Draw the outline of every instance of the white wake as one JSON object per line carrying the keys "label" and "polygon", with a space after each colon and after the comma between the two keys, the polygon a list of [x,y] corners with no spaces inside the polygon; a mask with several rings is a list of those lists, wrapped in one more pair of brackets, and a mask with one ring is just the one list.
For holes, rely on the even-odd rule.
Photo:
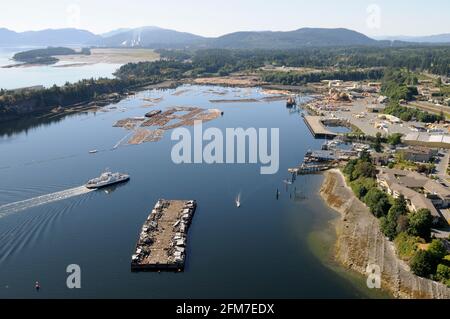
{"label": "white wake", "polygon": [[89,189],[84,186],[80,186],[82,187],[78,187],[62,191],[36,197],[29,199],[8,204],[0,206],[0,218],[4,217],[11,214],[35,207],[66,199],[73,197],[79,196],[94,191],[91,189]]}

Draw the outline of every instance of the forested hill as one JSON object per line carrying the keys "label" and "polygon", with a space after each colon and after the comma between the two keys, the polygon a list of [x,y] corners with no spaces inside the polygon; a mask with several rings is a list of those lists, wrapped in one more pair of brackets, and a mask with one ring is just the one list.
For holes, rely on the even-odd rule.
{"label": "forested hill", "polygon": [[238,32],[229,34],[215,38],[206,38],[187,33],[180,32],[153,27],[147,27],[125,31],[103,39],[100,43],[103,45],[121,47],[140,47],[163,48],[178,48],[182,47],[195,49],[202,48],[257,49],[290,49],[310,47],[349,46],[377,45],[383,43],[372,39],[360,33],[346,29],[336,29],[304,28],[293,31],[285,32],[273,32],[269,31],[257,32]]}
{"label": "forested hill", "polygon": [[71,29],[47,30],[17,33],[6,29],[0,29],[0,46],[22,45],[53,46],[65,46],[69,44],[86,46],[119,47],[171,48],[179,48],[201,49],[208,48],[251,49],[292,49],[310,47],[351,46],[369,46],[386,45],[386,41],[376,41],[358,32],[341,28],[334,29],[314,28],[304,28],[292,31],[282,32],[263,31],[259,32],[237,32],[214,38],[208,38],[189,33],[155,27],[143,27],[132,29],[121,29],[101,36],[95,35],[87,31]]}
{"label": "forested hill", "polygon": [[262,49],[291,49],[307,47],[351,46],[377,45],[378,41],[372,39],[358,32],[346,29],[332,29],[310,28],[304,28],[293,31],[287,32],[240,32],[229,34],[209,41],[208,46],[217,48]]}
{"label": "forested hill", "polygon": [[[219,37],[205,37],[195,34],[151,26],[131,29],[127,28],[118,29],[100,35],[96,35],[88,31],[75,29],[62,29],[21,32],[16,32],[0,27],[0,47],[5,46],[89,46],[112,47],[139,47],[159,49],[210,49],[214,48],[241,49],[294,49],[328,47],[363,46],[378,47],[401,47],[414,45],[414,38],[407,40],[388,38],[378,41],[358,32],[343,28],[303,28],[291,31],[250,31],[230,33]],[[422,45],[441,44],[448,43],[448,35],[442,35],[431,37],[417,38]]]}

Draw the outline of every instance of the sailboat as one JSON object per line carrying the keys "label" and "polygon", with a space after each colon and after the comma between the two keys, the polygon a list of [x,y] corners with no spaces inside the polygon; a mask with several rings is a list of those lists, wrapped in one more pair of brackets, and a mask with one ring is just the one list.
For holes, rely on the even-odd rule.
{"label": "sailboat", "polygon": [[237,208],[240,208],[241,206],[240,195],[239,193],[236,199],[236,204]]}

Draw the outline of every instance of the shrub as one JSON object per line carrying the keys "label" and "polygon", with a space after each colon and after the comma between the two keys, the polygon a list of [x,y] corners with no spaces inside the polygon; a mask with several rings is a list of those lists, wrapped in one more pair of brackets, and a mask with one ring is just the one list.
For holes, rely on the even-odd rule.
{"label": "shrub", "polygon": [[402,232],[395,238],[394,243],[398,254],[401,259],[408,261],[413,257],[417,250],[418,245],[421,241],[422,240],[418,237],[414,237],[409,235],[405,232]]}
{"label": "shrub", "polygon": [[374,216],[379,217],[386,216],[391,206],[389,202],[389,200],[386,194],[380,190],[376,188],[372,188],[366,195],[364,198],[364,201],[371,211]]}
{"label": "shrub", "polygon": [[433,257],[434,258],[439,261],[445,258],[447,254],[447,250],[442,241],[438,239],[434,239],[429,246],[428,250]]}
{"label": "shrub", "polygon": [[421,209],[416,212],[411,213],[409,216],[409,222],[408,233],[413,236],[418,236],[425,239],[429,239],[431,235],[432,217],[430,211],[426,209]]}
{"label": "shrub", "polygon": [[370,189],[376,187],[376,183],[374,179],[368,178],[360,178],[350,183],[350,185],[352,189],[355,194],[359,199],[363,199]]}
{"label": "shrub", "polygon": [[418,250],[414,255],[410,262],[410,265],[412,272],[418,276],[424,277],[428,277],[433,273],[435,269],[432,255],[427,251],[422,250]]}
{"label": "shrub", "polygon": [[437,270],[435,278],[439,281],[443,283],[445,283],[450,286],[450,267],[446,265],[442,264],[440,264],[437,266]]}

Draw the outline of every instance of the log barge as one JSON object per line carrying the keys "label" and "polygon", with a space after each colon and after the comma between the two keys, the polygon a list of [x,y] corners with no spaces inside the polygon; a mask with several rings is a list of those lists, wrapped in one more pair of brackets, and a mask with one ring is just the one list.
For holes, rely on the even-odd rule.
{"label": "log barge", "polygon": [[143,271],[172,271],[179,272],[184,270],[188,229],[192,221],[197,205],[195,200],[168,200],[160,199],[143,225],[135,252],[132,256],[131,265],[132,272]]}

